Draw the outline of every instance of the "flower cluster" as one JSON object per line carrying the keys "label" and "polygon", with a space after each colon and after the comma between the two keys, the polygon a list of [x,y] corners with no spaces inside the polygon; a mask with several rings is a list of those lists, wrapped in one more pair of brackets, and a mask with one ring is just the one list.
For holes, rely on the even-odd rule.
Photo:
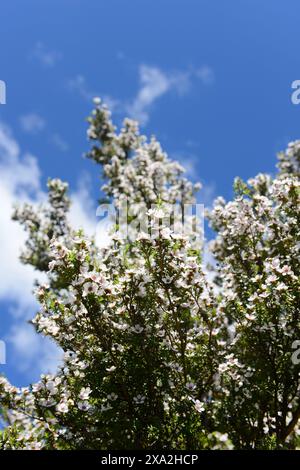
{"label": "flower cluster", "polygon": [[[275,180],[261,174],[245,183],[237,179],[235,184],[236,198],[227,204],[221,199],[217,200],[210,216],[211,224],[218,234],[211,246],[219,265],[218,282],[221,287],[222,297],[219,305],[230,322],[233,336],[226,359],[220,366],[219,390],[226,397],[219,414],[220,420],[236,446],[242,447],[279,446],[285,442],[292,446],[300,411],[300,387],[299,366],[291,362],[292,343],[300,337],[299,308],[300,241],[299,224],[300,186],[299,173],[296,165],[299,143],[291,144],[285,156],[286,164],[280,164],[281,171]],[[290,166],[286,163],[290,157]]]}

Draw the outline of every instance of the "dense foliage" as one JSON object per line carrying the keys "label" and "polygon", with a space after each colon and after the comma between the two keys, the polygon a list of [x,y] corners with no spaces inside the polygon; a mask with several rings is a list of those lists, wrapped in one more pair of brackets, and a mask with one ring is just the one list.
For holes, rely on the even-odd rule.
{"label": "dense foliage", "polygon": [[[29,236],[21,260],[48,274],[48,284],[38,286],[36,293],[41,308],[32,322],[38,332],[52,338],[63,351],[63,360],[55,375],[43,375],[39,382],[19,390],[0,377],[1,416],[5,426],[0,435],[0,444],[3,449],[184,449],[297,448],[300,444],[300,369],[294,343],[300,339],[299,304],[299,262],[300,142],[292,143],[279,157],[278,172],[275,178],[261,173],[250,181],[235,180],[235,199],[227,203],[220,197],[207,216],[216,235],[210,247],[216,261],[213,274],[203,269],[202,250],[198,240],[177,231],[167,222],[170,208],[194,203],[198,185],[194,185],[183,176],[183,167],[168,158],[154,138],[149,141],[139,134],[137,123],[126,119],[119,133],[113,125],[108,110],[96,98],[88,132],[92,145],[87,156],[101,166],[104,180],[103,192],[117,210],[125,201],[131,210],[127,221],[142,226],[137,237],[119,236],[120,223],[116,225],[109,248],[99,249],[93,239],[72,230],[68,222],[68,185],[58,180],[49,180],[49,202],[38,210],[27,205],[16,210],[14,218],[23,224]],[[186,222],[192,223],[193,215],[188,215]]]}

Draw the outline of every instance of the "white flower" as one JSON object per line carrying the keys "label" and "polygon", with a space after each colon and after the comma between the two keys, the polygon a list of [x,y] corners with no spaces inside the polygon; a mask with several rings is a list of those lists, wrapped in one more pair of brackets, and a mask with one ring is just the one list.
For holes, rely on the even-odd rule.
{"label": "white flower", "polygon": [[149,209],[146,214],[151,217],[151,216],[155,219],[160,219],[164,218],[165,214],[163,210],[161,209]]}
{"label": "white flower", "polygon": [[188,382],[187,384],[186,382],[186,386],[187,390],[192,391],[196,389],[196,385],[194,383],[190,382]]}
{"label": "white flower", "polygon": [[158,330],[157,332],[157,336],[162,337],[166,336],[165,335],[165,331],[163,330]]}
{"label": "white flower", "polygon": [[106,280],[104,276],[103,275],[98,273],[93,272],[91,273],[86,273],[85,277],[88,279],[89,279],[95,283],[100,285],[104,285],[106,284]]}
{"label": "white flower", "polygon": [[263,427],[263,430],[266,435],[269,431],[269,427],[266,423]]}
{"label": "white flower", "polygon": [[53,322],[47,329],[47,330],[52,336],[56,336],[59,332],[60,328],[56,325]]}
{"label": "white flower", "polygon": [[245,316],[245,318],[249,320],[250,321],[256,320],[255,319],[255,315],[253,314],[247,313]]}
{"label": "white flower", "polygon": [[138,334],[142,333],[144,329],[141,325],[137,324],[135,325],[130,329],[134,332]]}
{"label": "white flower", "polygon": [[150,238],[148,234],[144,232],[140,232],[137,236],[137,241],[145,240],[149,240]]}
{"label": "white flower", "polygon": [[[37,383],[32,385],[32,390],[35,394],[35,392],[39,392],[43,387],[43,384],[39,382]],[[0,384],[1,386],[1,382]]]}
{"label": "white flower", "polygon": [[263,292],[260,294],[259,293],[259,297],[264,298],[265,298],[269,297],[270,293],[265,291]]}
{"label": "white flower", "polygon": [[279,283],[276,288],[276,290],[280,291],[279,292],[287,290],[289,288],[283,283]]}
{"label": "white flower", "polygon": [[160,234],[162,238],[166,240],[170,240],[171,238],[171,233],[172,233],[170,229],[167,227],[166,227],[162,229]]}
{"label": "white flower", "polygon": [[145,401],[146,397],[140,394],[136,395],[138,396],[133,397],[133,400],[135,404],[143,404]]}
{"label": "white flower", "polygon": [[147,294],[147,292],[144,286],[142,285],[140,285],[138,289],[137,295],[140,297],[145,297]]}
{"label": "white flower", "polygon": [[104,412],[109,410],[113,408],[112,407],[108,402],[108,404],[104,405],[106,404],[102,404],[101,407],[101,412]]}
{"label": "white flower", "polygon": [[276,282],[278,278],[277,277],[276,275],[271,275],[267,277],[266,282],[267,284]]}
{"label": "white flower", "polygon": [[288,265],[283,266],[280,270],[279,268],[278,271],[284,276],[288,275],[292,275],[293,273],[291,269]]}
{"label": "white flower", "polygon": [[118,395],[113,392],[107,396],[107,399],[113,401],[115,401],[118,397]]}
{"label": "white flower", "polygon": [[64,358],[67,363],[69,361],[76,358],[76,353],[72,351],[66,351],[64,354]]}
{"label": "white flower", "polygon": [[224,442],[228,441],[228,435],[227,433],[221,434],[221,433],[217,436],[220,442]]}
{"label": "white flower", "polygon": [[168,413],[170,409],[169,403],[165,401],[163,403],[163,407],[165,412]]}
{"label": "white flower", "polygon": [[90,294],[97,294],[98,291],[98,287],[96,283],[92,282],[87,282],[84,284],[83,293],[83,297],[85,297]]}
{"label": "white flower", "polygon": [[56,407],[56,408],[59,413],[64,413],[62,414],[68,413],[69,409],[67,404],[64,402],[60,402]]}
{"label": "white flower", "polygon": [[171,366],[172,369],[178,372],[182,372],[183,369],[182,366],[181,366],[177,363],[172,363]]}
{"label": "white flower", "polygon": [[204,406],[202,402],[198,400],[197,399],[194,403],[195,407],[196,410],[200,413],[204,411],[205,410]]}
{"label": "white flower", "polygon": [[82,411],[87,411],[89,410],[91,406],[88,401],[82,401],[78,402],[78,408]]}
{"label": "white flower", "polygon": [[221,363],[218,367],[219,372],[221,373],[225,372],[228,368],[228,364],[226,363]]}
{"label": "white flower", "polygon": [[46,383],[46,387],[48,391],[49,391],[52,396],[53,393],[53,395],[57,393],[58,391],[56,384],[54,381],[50,381]]}
{"label": "white flower", "polygon": [[91,389],[88,387],[83,387],[80,392],[79,397],[80,399],[84,401],[88,399],[91,392]]}
{"label": "white flower", "polygon": [[64,321],[65,324],[68,325],[72,324],[76,319],[74,315],[72,315],[70,316],[65,318]]}
{"label": "white flower", "polygon": [[64,305],[69,304],[73,305],[76,301],[77,300],[76,295],[73,291],[69,291],[65,293],[65,298],[63,300]]}
{"label": "white flower", "polygon": [[51,407],[56,405],[56,401],[54,399],[50,399],[46,400],[47,399],[43,398],[39,400],[39,402],[40,406],[47,407]]}

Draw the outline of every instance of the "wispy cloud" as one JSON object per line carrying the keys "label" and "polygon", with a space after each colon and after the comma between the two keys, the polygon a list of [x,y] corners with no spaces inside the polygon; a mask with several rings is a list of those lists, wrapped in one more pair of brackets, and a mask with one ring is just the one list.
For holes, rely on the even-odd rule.
{"label": "wispy cloud", "polygon": [[54,144],[56,148],[62,152],[67,152],[69,149],[69,145],[61,135],[57,133],[54,133],[51,137],[51,142]]}
{"label": "wispy cloud", "polygon": [[97,93],[91,90],[87,83],[87,82],[86,78],[82,75],[80,74],[68,80],[67,85],[67,86],[69,90],[77,93],[84,99],[88,101],[92,101],[93,97],[97,95]]}
{"label": "wispy cloud", "polygon": [[149,118],[149,110],[153,102],[170,90],[171,85],[170,81],[166,75],[159,69],[155,67],[150,67],[145,65],[141,65],[139,70],[140,80],[140,88],[135,98],[132,103],[128,105],[128,113],[143,124],[146,124]]}
{"label": "wispy cloud", "polygon": [[50,68],[55,66],[59,60],[61,60],[62,56],[61,52],[54,50],[52,50],[47,47],[46,47],[44,43],[40,41],[38,41],[34,46],[30,54],[30,57],[36,60],[42,65]]}
{"label": "wispy cloud", "polygon": [[214,79],[214,74],[212,69],[206,65],[199,68],[189,68],[185,70],[165,71],[158,67],[145,64],[141,64],[138,68],[139,84],[139,88],[135,96],[131,99],[117,99],[105,94],[100,94],[90,87],[84,75],[78,75],[68,81],[67,84],[69,90],[75,92],[85,100],[90,101],[96,96],[100,95],[104,102],[109,106],[110,110],[122,114],[126,113],[131,117],[138,120],[141,125],[146,125],[149,120],[151,111],[153,109],[155,102],[168,93],[173,92],[180,96],[187,94],[191,89],[194,83],[200,80],[203,85],[209,85],[213,83]]}
{"label": "wispy cloud", "polygon": [[142,64],[139,68],[139,73],[140,87],[136,96],[131,103],[127,106],[127,110],[131,116],[140,121],[141,124],[145,125],[148,121],[153,104],[164,95],[169,92],[174,92],[181,96],[189,92],[191,88],[194,79],[199,79],[205,84],[210,84],[213,80],[213,71],[207,66],[195,70],[191,68],[187,70],[179,71],[167,72],[157,67]]}
{"label": "wispy cloud", "polygon": [[45,127],[46,123],[43,117],[36,113],[32,112],[22,115],[20,118],[20,124],[23,131],[30,134],[36,134],[42,131]]}
{"label": "wispy cloud", "polygon": [[215,75],[211,67],[205,65],[195,70],[195,74],[203,83],[204,84],[208,85],[212,84],[215,80]]}
{"label": "wispy cloud", "polygon": [[[36,135],[45,130],[46,126],[46,122],[43,117],[36,113],[32,112],[31,113],[25,114],[20,117],[20,125],[22,130],[27,134]],[[48,135],[47,137],[49,142],[55,146],[59,151],[63,152],[67,152],[69,149],[69,145],[63,137],[57,132],[51,133],[51,130],[48,129]]]}

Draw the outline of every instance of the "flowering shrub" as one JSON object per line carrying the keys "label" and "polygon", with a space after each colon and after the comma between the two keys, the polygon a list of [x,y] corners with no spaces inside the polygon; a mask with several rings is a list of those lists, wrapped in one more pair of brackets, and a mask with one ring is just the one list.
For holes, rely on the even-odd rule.
{"label": "flowering shrub", "polygon": [[[247,182],[236,179],[234,201],[227,203],[220,197],[207,217],[217,236],[210,244],[217,263],[213,278],[202,270],[201,247],[194,239],[171,229],[164,220],[167,205],[193,204],[198,187],[183,177],[183,167],[168,158],[154,138],[149,142],[139,134],[137,123],[126,119],[119,134],[112,124],[108,110],[96,98],[88,132],[92,147],[87,156],[101,166],[105,183],[102,189],[117,209],[126,200],[130,207],[130,221],[140,222],[145,207],[148,223],[135,239],[121,238],[116,228],[108,248],[99,249],[94,240],[69,227],[67,185],[59,180],[49,180],[49,203],[37,210],[27,205],[15,211],[14,218],[23,224],[29,236],[21,260],[48,274],[47,284],[37,286],[36,295],[41,307],[32,322],[38,332],[53,339],[63,351],[63,359],[55,375],[42,375],[38,383],[19,390],[0,377],[1,418],[5,424],[0,436],[1,448],[7,449],[192,449],[297,448],[300,444],[300,400],[299,365],[292,358],[294,341],[300,339],[299,308],[299,262],[300,142],[293,143],[279,157],[279,171],[276,178],[261,174]],[[158,236],[150,236],[154,217]]]}

